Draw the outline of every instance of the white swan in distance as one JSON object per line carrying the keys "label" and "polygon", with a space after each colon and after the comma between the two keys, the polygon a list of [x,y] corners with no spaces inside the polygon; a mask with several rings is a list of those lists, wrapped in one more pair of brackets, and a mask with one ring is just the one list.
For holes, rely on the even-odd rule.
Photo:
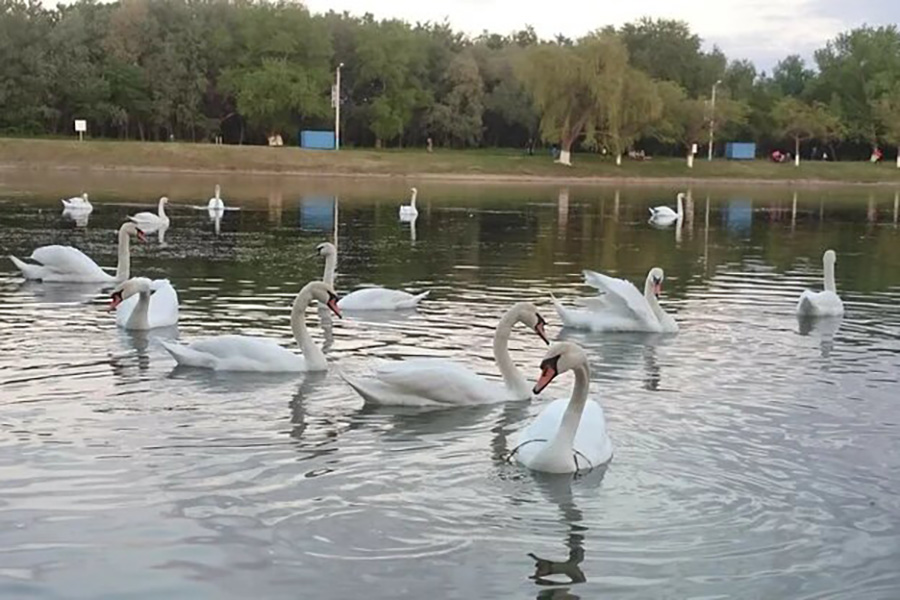
{"label": "white swan in distance", "polygon": [[369,377],[352,377],[341,373],[346,382],[370,404],[418,407],[445,407],[479,405],[511,400],[526,400],[532,397],[528,384],[509,356],[508,347],[509,336],[515,324],[521,322],[534,331],[544,342],[548,343],[544,329],[546,322],[533,304],[522,302],[516,304],[505,313],[496,327],[493,343],[493,352],[496,363],[503,379],[503,383],[488,380],[473,372],[472,367],[448,360],[432,358],[416,359],[392,362],[382,365]]}
{"label": "white swan in distance", "polygon": [[118,229],[118,261],[115,275],[108,274],[92,260],[79,250],[70,246],[53,245],[40,247],[34,250],[30,257],[34,264],[25,262],[12,255],[8,256],[26,279],[50,282],[97,283],[111,283],[124,281],[130,277],[130,236],[135,235],[142,241],[147,240],[143,233],[133,222],[126,222]]}
{"label": "white swan in distance", "polygon": [[670,224],[683,219],[684,213],[684,205],[685,193],[679,192],[676,197],[677,211],[667,206],[659,206],[649,208],[651,216],[649,220],[655,224],[662,225]]}
{"label": "white swan in distance", "polygon": [[582,300],[587,309],[571,309],[564,306],[553,296],[553,303],[565,326],[597,332],[631,332],[676,333],[679,327],[674,319],[659,306],[658,300],[665,274],[661,268],[655,267],[649,271],[645,283],[643,296],[630,281],[611,277],[589,270],[583,271],[585,283],[595,288],[601,292],[599,296]]}
{"label": "white swan in distance", "polygon": [[158,211],[156,214],[146,211],[127,217],[133,222],[137,224],[140,229],[147,233],[151,233],[161,229],[168,229],[170,225],[170,220],[165,211],[165,207],[168,202],[168,198],[164,196],[159,199],[158,206]]}
{"label": "white swan in distance", "polygon": [[207,205],[207,209],[210,211],[222,211],[226,208],[223,200],[220,195],[221,189],[219,184],[216,184],[214,191],[214,196],[210,198]]}
{"label": "white swan in distance", "polygon": [[179,302],[177,293],[168,279],[154,280],[140,277],[130,279],[116,287],[112,294],[109,309],[116,311],[116,325],[127,330],[146,330],[177,325],[179,314]]}
{"label": "white swan in distance", "polygon": [[823,292],[815,292],[808,290],[803,291],[798,301],[797,308],[797,314],[801,316],[817,317],[840,316],[844,313],[843,303],[836,291],[835,274],[836,253],[830,249],[823,254],[824,288]]}
{"label": "white swan in distance", "polygon": [[519,463],[532,470],[550,473],[571,473],[593,469],[609,461],[612,457],[613,447],[607,432],[603,409],[597,401],[589,398],[589,369],[587,357],[578,345],[568,342],[558,342],[551,346],[541,364],[541,374],[533,389],[534,394],[538,394],[558,375],[571,370],[575,375],[575,384],[569,399],[557,399],[550,403],[517,437],[512,454]]}
{"label": "white swan in distance", "polygon": [[311,338],[305,323],[305,310],[314,299],[323,303],[340,318],[341,314],[337,304],[337,297],[332,286],[320,281],[313,281],[303,287],[294,300],[291,313],[291,326],[294,336],[302,351],[302,356],[284,348],[271,339],[237,335],[220,336],[194,342],[188,345],[160,341],[162,345],[173,357],[180,366],[204,368],[222,371],[295,372],[327,370],[327,362],[322,351]]}
{"label": "white swan in distance", "polygon": [[65,211],[92,212],[93,207],[88,198],[88,194],[84,192],[81,196],[77,196],[67,199],[61,199]]}
{"label": "white swan in distance", "polygon": [[399,211],[399,216],[401,220],[409,220],[414,219],[419,215],[416,207],[417,189],[413,186],[411,189],[411,201],[409,205],[401,205]]}
{"label": "white swan in distance", "polygon": [[[356,290],[342,297],[338,303],[339,309],[351,311],[400,310],[415,308],[421,300],[428,296],[429,291],[414,295],[407,292],[379,287],[372,287]],[[337,256],[337,251],[334,245],[325,241],[317,246],[318,253],[325,258],[325,265],[323,280],[330,285],[334,284]]]}

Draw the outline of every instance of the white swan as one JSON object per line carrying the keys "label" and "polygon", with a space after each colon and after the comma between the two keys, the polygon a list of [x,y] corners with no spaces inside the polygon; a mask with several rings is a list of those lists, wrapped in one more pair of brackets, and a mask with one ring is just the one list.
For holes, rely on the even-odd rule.
{"label": "white swan", "polygon": [[803,316],[823,317],[828,316],[839,316],[844,314],[843,303],[836,291],[835,272],[836,253],[829,249],[823,254],[824,288],[823,292],[815,292],[808,290],[802,292],[797,305],[797,314]]}
{"label": "white swan", "polygon": [[67,199],[61,199],[65,211],[91,212],[93,208],[91,203],[89,201],[87,192],[81,195]]}
{"label": "white swan", "polygon": [[661,268],[655,267],[649,271],[645,283],[643,295],[628,281],[611,277],[589,270],[583,271],[585,283],[599,290],[601,294],[597,297],[584,299],[583,303],[589,307],[583,310],[569,309],[563,306],[556,298],[552,297],[554,305],[565,326],[597,332],[608,331],[635,332],[674,333],[678,331],[678,326],[674,319],[660,307],[658,300],[665,274]]}
{"label": "white swan", "polygon": [[[415,295],[406,292],[378,287],[373,287],[356,290],[342,297],[338,304],[340,309],[354,311],[393,310],[414,309],[421,300],[428,296],[429,290]],[[335,272],[337,257],[337,251],[334,245],[328,242],[317,245],[317,250],[320,255],[325,257],[325,267],[323,280],[330,285],[334,285]]]}
{"label": "white swan", "polygon": [[165,211],[165,207],[168,202],[168,198],[164,196],[159,199],[158,206],[158,213],[156,214],[147,211],[138,213],[127,218],[138,225],[140,229],[147,233],[151,233],[163,229],[168,229],[170,225],[170,220]]}
{"label": "white swan", "polygon": [[220,196],[220,185],[216,184],[213,198],[210,198],[207,205],[207,209],[210,211],[221,211],[225,209],[224,202]]}
{"label": "white swan", "polygon": [[411,201],[410,205],[401,205],[399,211],[400,220],[412,219],[417,217],[418,213],[416,206],[417,189],[414,187],[411,188]]}
{"label": "white swan", "polygon": [[603,410],[599,403],[589,397],[589,370],[587,357],[578,345],[568,342],[558,342],[551,346],[541,364],[541,374],[533,389],[534,394],[538,394],[559,374],[572,370],[575,375],[575,383],[570,399],[559,399],[552,402],[519,435],[512,453],[520,464],[533,470],[551,473],[571,473],[592,469],[609,461],[612,457],[613,447],[607,432]]}
{"label": "white swan", "polygon": [[651,215],[650,220],[656,224],[670,224],[676,221],[682,220],[684,215],[684,209],[683,204],[685,197],[684,193],[679,192],[676,197],[677,207],[677,211],[667,206],[660,206],[649,208]]}
{"label": "white swan", "polygon": [[384,364],[368,378],[358,378],[340,374],[369,404],[424,407],[478,405],[510,400],[524,400],[532,397],[528,384],[509,356],[508,342],[513,326],[520,321],[533,330],[548,344],[544,329],[546,323],[533,304],[523,302],[516,304],[505,313],[498,324],[494,335],[493,348],[494,358],[503,378],[503,383],[490,381],[474,373],[471,367],[443,359],[417,359],[400,361]]}
{"label": "white swan", "polygon": [[8,256],[26,279],[39,280],[47,282],[113,283],[126,280],[130,274],[130,236],[135,235],[142,241],[147,240],[143,233],[133,222],[126,222],[118,229],[118,261],[115,275],[108,274],[92,260],[79,250],[70,246],[55,245],[39,247],[32,252],[30,259],[38,264],[29,264],[12,255]]}
{"label": "white swan", "polygon": [[225,371],[289,372],[320,371],[327,369],[327,362],[323,353],[310,336],[305,323],[305,310],[313,299],[324,303],[340,318],[340,311],[337,306],[337,297],[331,285],[318,281],[312,281],[302,288],[295,298],[291,313],[291,325],[294,336],[302,351],[300,356],[269,339],[236,335],[225,335],[194,342],[188,345],[160,341],[164,347],[175,359],[179,365]]}
{"label": "white swan", "polygon": [[116,310],[116,325],[128,330],[147,330],[160,327],[167,327],[177,324],[179,315],[179,302],[177,293],[167,279],[152,281],[146,278],[132,278],[116,287],[111,296],[110,310]]}

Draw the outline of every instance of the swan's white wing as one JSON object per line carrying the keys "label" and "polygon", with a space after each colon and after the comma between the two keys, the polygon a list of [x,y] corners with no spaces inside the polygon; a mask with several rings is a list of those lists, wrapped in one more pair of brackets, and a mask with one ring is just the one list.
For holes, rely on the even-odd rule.
{"label": "swan's white wing", "polygon": [[632,283],[626,280],[611,277],[589,270],[583,270],[584,282],[604,293],[604,298],[611,310],[622,310],[627,312],[642,323],[649,324],[658,324],[658,320],[655,316],[645,298]]}
{"label": "swan's white wing", "polygon": [[31,258],[45,267],[44,279],[48,281],[107,281],[113,279],[110,275],[106,274],[95,262],[79,250],[68,246],[52,245],[37,248],[33,251]]}
{"label": "swan's white wing", "polygon": [[268,339],[234,335],[226,335],[194,342],[187,346],[176,344],[163,344],[180,365],[208,368],[219,370],[273,372],[296,372],[305,370],[305,361],[299,356]]}
{"label": "swan's white wing", "polygon": [[346,310],[396,310],[414,308],[429,292],[427,291],[417,295],[413,295],[406,292],[378,287],[374,288],[366,288],[354,291],[340,299],[338,303],[339,308]]}
{"label": "swan's white wing", "polygon": [[384,364],[369,378],[344,377],[368,402],[385,405],[426,406],[454,406],[492,403],[506,400],[509,394],[502,385],[489,381],[474,373],[471,368],[454,362],[440,359],[415,359]]}
{"label": "swan's white wing", "polygon": [[836,293],[830,291],[814,292],[806,289],[801,295],[797,305],[797,314],[804,316],[838,316],[843,314],[844,310],[842,301]]}
{"label": "swan's white wing", "polygon": [[677,212],[671,208],[667,206],[659,206],[657,207],[650,208],[653,217],[660,218],[677,218]]}

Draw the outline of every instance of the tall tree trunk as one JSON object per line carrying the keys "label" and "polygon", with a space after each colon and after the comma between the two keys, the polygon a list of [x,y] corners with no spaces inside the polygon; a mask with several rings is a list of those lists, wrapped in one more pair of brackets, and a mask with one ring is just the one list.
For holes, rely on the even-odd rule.
{"label": "tall tree trunk", "polygon": [[900,145],[898,145],[897,148],[897,159],[896,164],[898,169],[900,169]]}
{"label": "tall tree trunk", "polygon": [[794,163],[796,167],[799,167],[800,161],[800,157],[799,153],[800,149],[800,138],[795,136],[795,150]]}

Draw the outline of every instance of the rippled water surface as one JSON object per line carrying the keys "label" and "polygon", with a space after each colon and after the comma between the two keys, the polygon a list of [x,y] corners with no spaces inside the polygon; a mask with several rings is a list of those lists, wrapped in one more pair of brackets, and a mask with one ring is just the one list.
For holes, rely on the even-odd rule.
{"label": "rippled water surface", "polygon": [[[0,597],[6,598],[688,598],[899,598],[900,586],[900,237],[893,190],[703,189],[693,188],[684,226],[660,230],[647,225],[648,205],[673,202],[675,190],[420,184],[416,232],[396,219],[404,182],[345,183],[239,178],[222,180],[228,211],[217,233],[205,212],[189,208],[209,197],[213,179],[110,175],[81,181],[73,175],[68,180],[9,176],[0,187],[0,254],[29,255],[34,247],[55,242],[77,246],[104,266],[115,264],[115,230],[125,217],[168,193],[173,223],[162,245],[156,236],[132,249],[132,274],[170,278],[182,298],[179,327],[143,335],[119,331],[107,310],[108,288],[24,283],[6,259],[0,267]],[[365,374],[371,364],[404,356],[449,356],[493,377],[491,338],[498,316],[518,300],[533,300],[548,320],[550,338],[575,340],[588,349],[593,393],[605,407],[616,454],[608,467],[578,478],[537,476],[503,460],[513,435],[537,414],[546,400],[429,412],[367,408],[337,373]],[[223,331],[266,335],[290,346],[289,303],[302,284],[322,274],[314,245],[338,235],[340,294],[370,283],[432,293],[417,312],[367,319],[350,315],[323,332],[312,309],[307,317],[332,366],[327,375],[289,376],[214,373],[175,368],[158,339],[190,340]],[[562,329],[548,293],[567,301],[590,295],[579,274],[586,267],[641,283],[652,265],[666,270],[663,304],[681,324],[678,336],[588,334]],[[837,283],[847,310],[842,322],[798,323],[792,310],[803,287],[821,288],[821,252],[830,247],[838,252]],[[533,380],[545,350],[534,335],[518,329],[511,341],[511,354]],[[79,193],[85,185],[96,205],[86,225],[61,216],[58,198]],[[567,395],[571,374],[548,387],[548,398]]]}

